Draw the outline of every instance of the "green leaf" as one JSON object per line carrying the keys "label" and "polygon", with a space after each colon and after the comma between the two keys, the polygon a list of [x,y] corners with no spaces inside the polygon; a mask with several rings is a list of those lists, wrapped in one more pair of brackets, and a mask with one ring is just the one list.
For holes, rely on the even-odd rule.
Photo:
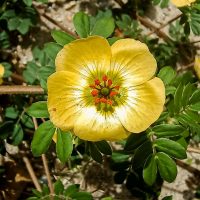
{"label": "green leaf", "polygon": [[140,134],[131,134],[128,138],[125,145],[124,150],[128,152],[132,152],[147,140],[147,135],[142,133]]}
{"label": "green leaf", "polygon": [[165,138],[162,138],[155,140],[154,143],[155,146],[158,151],[160,151],[164,152],[169,155],[175,158],[182,159],[188,158],[187,157],[187,155],[184,147],[178,143],[172,140],[170,140]]}
{"label": "green leaf", "polygon": [[20,33],[24,35],[25,34],[28,32],[29,28],[32,24],[30,19],[22,19],[20,22],[19,27],[18,25],[17,29]]}
{"label": "green leaf", "polygon": [[190,16],[189,23],[193,33],[196,35],[200,35],[200,13],[192,12],[191,12],[189,16]]}
{"label": "green leaf", "polygon": [[115,27],[114,19],[111,17],[104,17],[99,19],[98,19],[94,25],[91,31],[90,35],[98,35],[102,36],[106,38],[110,36],[113,32]]}
{"label": "green leaf", "polygon": [[75,26],[76,31],[80,37],[84,38],[88,36],[89,35],[90,27],[90,23],[89,16],[86,14],[82,12],[79,12],[75,14],[73,18],[74,28]]}
{"label": "green leaf", "polygon": [[68,189],[65,189],[63,193],[65,196],[69,196],[70,197],[73,193],[77,193],[79,190],[79,185],[77,184],[73,184],[75,185],[71,185],[66,188]]}
{"label": "green leaf", "polygon": [[6,121],[2,124],[0,124],[0,139],[4,140],[5,139],[10,135],[13,133],[14,122],[12,121]]}
{"label": "green leaf", "polygon": [[133,164],[133,168],[136,169],[142,166],[143,168],[145,161],[146,163],[146,160],[152,152],[153,151],[152,149],[152,145],[150,141],[149,140],[145,142],[136,149],[132,162]]}
{"label": "green leaf", "polygon": [[55,128],[51,121],[46,121],[39,126],[34,135],[31,145],[32,152],[34,156],[39,156],[44,153],[46,152],[50,145],[52,140],[52,138],[55,132]]}
{"label": "green leaf", "polygon": [[58,53],[62,48],[62,46],[56,43],[52,42],[48,43],[46,43],[45,46],[45,51],[49,58],[53,61],[55,61],[56,56]]}
{"label": "green leaf", "polygon": [[198,103],[200,98],[200,89],[196,89],[198,90],[195,90],[193,94],[191,96],[189,100],[189,103],[192,104]]}
{"label": "green leaf", "polygon": [[23,1],[27,6],[31,6],[32,4],[32,0],[23,0]]}
{"label": "green leaf", "polygon": [[12,18],[8,20],[8,29],[11,31],[18,29],[17,28],[20,24],[20,19],[17,17],[13,18]]}
{"label": "green leaf", "polygon": [[91,194],[87,192],[76,192],[78,193],[73,193],[70,197],[75,200],[93,200],[93,198]]}
{"label": "green leaf", "polygon": [[43,66],[39,69],[38,73],[38,77],[40,81],[40,84],[46,92],[47,89],[47,80],[49,76],[55,72],[55,67],[47,66]]}
{"label": "green leaf", "polygon": [[161,199],[163,200],[173,200],[172,197],[173,196],[166,196]]}
{"label": "green leaf", "polygon": [[105,198],[101,198],[101,200],[113,200],[113,198],[111,197],[103,197]]}
{"label": "green leaf", "polygon": [[13,141],[12,140],[12,144],[17,146],[18,145],[20,144],[23,139],[24,134],[23,131],[23,130],[20,124],[15,124],[12,136],[11,137]]}
{"label": "green leaf", "polygon": [[179,112],[182,106],[182,96],[183,90],[184,88],[182,84],[179,84],[179,85],[175,93],[174,98],[174,112],[177,113]]}
{"label": "green leaf", "polygon": [[113,38],[109,38],[107,39],[110,45],[114,44],[114,43],[121,38],[118,37],[111,37]]}
{"label": "green leaf", "polygon": [[33,194],[38,197],[42,197],[42,193],[35,189],[32,189]]}
{"label": "green leaf", "polygon": [[36,63],[32,62],[28,62],[26,66],[26,68],[23,72],[23,76],[26,82],[32,84],[36,81],[37,77],[37,73],[39,69],[39,67]]}
{"label": "green leaf", "polygon": [[176,76],[176,72],[172,67],[166,66],[168,67],[163,67],[159,72],[157,76],[160,78],[161,78],[165,85],[166,85],[170,84],[175,77]]}
{"label": "green leaf", "polygon": [[28,108],[27,113],[31,116],[37,118],[47,118],[49,117],[49,113],[47,107],[47,102],[45,101],[41,101],[34,103]]}
{"label": "green leaf", "polygon": [[16,119],[18,117],[19,111],[18,111],[13,107],[7,107],[5,111],[5,117],[13,119]]}
{"label": "green leaf", "polygon": [[101,141],[95,142],[95,144],[101,153],[105,154],[106,155],[112,155],[112,150],[109,144],[107,143],[109,142],[107,142],[105,140]]}
{"label": "green leaf", "polygon": [[197,103],[196,103],[192,105],[189,106],[189,108],[190,110],[199,112],[200,110],[200,102],[199,102]]}
{"label": "green leaf", "polygon": [[143,178],[145,182],[146,183],[151,186],[155,182],[157,174],[157,167],[156,158],[155,160],[154,155],[149,155],[149,156],[145,163],[143,171]]}
{"label": "green leaf", "polygon": [[166,154],[162,152],[158,152],[156,155],[157,162],[158,166],[159,172],[162,178],[166,181],[170,183],[174,181],[177,175],[177,169],[176,164],[173,159],[172,159]]}
{"label": "green leaf", "polygon": [[194,89],[195,90],[194,86],[190,83],[189,83],[184,87],[182,95],[182,100],[181,98],[183,108],[184,108],[188,105],[189,101],[189,99],[193,93]]}
{"label": "green leaf", "polygon": [[59,44],[63,46],[66,44],[70,43],[71,41],[75,40],[75,38],[67,33],[62,31],[57,30],[53,30],[52,32],[51,30],[51,35],[55,41]]}
{"label": "green leaf", "polygon": [[152,130],[157,137],[173,137],[182,135],[182,134],[185,130],[185,128],[184,127],[180,125],[170,124],[163,124],[155,126],[154,126]]}
{"label": "green leaf", "polygon": [[[62,194],[64,190],[64,186],[60,180],[57,180],[54,184],[54,191],[56,195]],[[57,199],[59,200],[59,198]],[[54,200],[55,200],[55,199],[54,198]]]}
{"label": "green leaf", "polygon": [[175,91],[176,91],[176,87],[168,85],[167,85],[165,89],[166,96],[170,94],[174,95]]}
{"label": "green leaf", "polygon": [[71,154],[73,149],[73,144],[71,134],[70,132],[62,132],[59,128],[57,131],[57,136],[56,149],[57,155],[60,161],[64,163],[67,161]]}
{"label": "green leaf", "polygon": [[91,142],[89,142],[89,152],[91,156],[96,162],[101,163],[102,163],[103,159],[101,154],[95,145],[96,144],[94,144]]}
{"label": "green leaf", "polygon": [[30,128],[34,128],[34,125],[31,117],[25,114],[21,117],[21,121],[26,127]]}
{"label": "green leaf", "polygon": [[117,163],[120,163],[128,161],[128,160],[130,156],[125,154],[122,153],[124,152],[113,152],[112,156],[112,160]]}

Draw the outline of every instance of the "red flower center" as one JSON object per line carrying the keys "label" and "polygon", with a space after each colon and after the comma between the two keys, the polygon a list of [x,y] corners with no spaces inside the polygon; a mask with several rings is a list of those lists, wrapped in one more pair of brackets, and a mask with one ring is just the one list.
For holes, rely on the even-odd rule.
{"label": "red flower center", "polygon": [[120,86],[116,85],[113,85],[113,81],[110,79],[109,79],[107,75],[103,75],[102,80],[96,79],[94,80],[94,84],[90,85],[91,90],[91,94],[94,98],[94,102],[96,105],[101,103],[109,105],[113,105],[114,100],[115,102],[115,97],[118,96],[119,96],[119,90]]}

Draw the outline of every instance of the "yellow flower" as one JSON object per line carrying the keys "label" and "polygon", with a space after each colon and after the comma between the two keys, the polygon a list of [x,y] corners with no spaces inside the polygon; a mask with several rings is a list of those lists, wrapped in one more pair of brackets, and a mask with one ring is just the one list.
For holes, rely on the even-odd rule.
{"label": "yellow flower", "polygon": [[4,67],[1,63],[0,65],[0,86],[3,82],[3,78],[2,80],[5,70]]}
{"label": "yellow flower", "polygon": [[156,70],[156,61],[148,49],[146,45],[133,39],[123,39],[119,40],[110,46],[106,39],[99,36],[92,36],[85,39],[80,39],[67,44],[58,54],[55,61],[57,71],[48,78],[48,108],[50,115],[50,120],[59,128],[65,131],[72,130],[79,138],[90,141],[111,140],[117,140],[125,138],[132,132],[137,133],[144,131],[154,122],[158,119],[162,111],[165,100],[165,89],[162,81],[158,78],[153,78]]}
{"label": "yellow flower", "polygon": [[194,69],[196,73],[198,78],[200,79],[200,57],[199,56],[195,56],[195,58]]}
{"label": "yellow flower", "polygon": [[174,5],[178,7],[188,6],[192,5],[190,4],[194,2],[197,0],[171,0]]}

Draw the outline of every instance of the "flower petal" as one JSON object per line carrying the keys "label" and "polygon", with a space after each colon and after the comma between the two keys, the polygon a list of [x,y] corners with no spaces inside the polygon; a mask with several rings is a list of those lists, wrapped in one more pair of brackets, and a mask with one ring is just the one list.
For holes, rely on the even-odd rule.
{"label": "flower petal", "polygon": [[196,73],[198,78],[200,79],[200,57],[199,56],[195,56],[195,58],[194,69]]}
{"label": "flower petal", "polygon": [[54,125],[63,130],[69,130],[73,128],[74,123],[81,108],[84,104],[82,96],[82,87],[84,87],[84,80],[81,82],[78,75],[74,73],[70,72],[62,71],[58,71],[60,72],[56,72],[49,77],[47,82],[48,86],[48,110],[50,114],[50,119],[53,123]]}
{"label": "flower petal", "polygon": [[124,81],[123,85],[127,87],[131,86],[135,86],[143,83],[151,79],[154,74],[155,74],[156,68],[157,66],[156,61],[151,53],[150,53],[146,44],[140,42],[133,39],[122,39],[117,41],[111,46],[112,56],[111,62],[111,66],[110,70],[111,70],[112,77],[117,76],[114,74],[120,74],[121,77]]}
{"label": "flower petal", "polygon": [[3,65],[1,63],[0,66],[0,78],[2,78],[4,74],[5,70]]}
{"label": "flower petal", "polygon": [[114,115],[103,115],[97,111],[95,107],[87,107],[83,109],[79,117],[74,126],[74,134],[78,136],[80,138],[84,140],[92,141],[109,140],[111,141],[123,139],[127,137],[130,133],[124,129],[117,116],[113,114]]}
{"label": "flower petal", "polygon": [[106,72],[106,71],[110,65],[111,53],[110,45],[109,44],[105,38],[98,36],[92,36],[85,39],[80,39],[73,41],[70,43],[64,46],[64,47],[58,54],[55,61],[56,69],[57,71],[64,70],[65,70],[81,74],[84,76],[94,75],[94,76],[98,75],[98,73],[103,71]]}
{"label": "flower petal", "polygon": [[197,0],[171,0],[171,1],[175,6],[180,7],[187,6],[191,6],[189,5]]}
{"label": "flower petal", "polygon": [[154,122],[158,119],[160,115],[163,110],[163,108],[165,101],[165,90],[163,82],[159,78],[155,78],[143,84],[129,89],[128,94],[126,105],[123,105],[118,108],[116,108],[116,112],[119,117],[121,122],[128,131],[132,132],[137,133],[141,132],[145,130]]}

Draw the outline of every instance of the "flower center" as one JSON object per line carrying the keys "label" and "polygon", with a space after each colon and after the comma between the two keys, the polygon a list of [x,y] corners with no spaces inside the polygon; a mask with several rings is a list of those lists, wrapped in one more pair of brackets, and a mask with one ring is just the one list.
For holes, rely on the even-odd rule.
{"label": "flower center", "polygon": [[100,91],[103,96],[108,96],[110,94],[110,90],[107,88],[102,88],[101,91]]}
{"label": "flower center", "polygon": [[99,110],[109,111],[113,111],[113,107],[117,105],[118,105],[118,98],[120,97],[120,93],[119,92],[120,86],[116,85],[114,85],[112,80],[110,79],[105,75],[102,78],[102,80],[96,79],[94,80],[94,84],[93,84],[89,86],[91,89],[91,94],[93,98],[94,102],[94,106],[95,104],[97,108]]}

